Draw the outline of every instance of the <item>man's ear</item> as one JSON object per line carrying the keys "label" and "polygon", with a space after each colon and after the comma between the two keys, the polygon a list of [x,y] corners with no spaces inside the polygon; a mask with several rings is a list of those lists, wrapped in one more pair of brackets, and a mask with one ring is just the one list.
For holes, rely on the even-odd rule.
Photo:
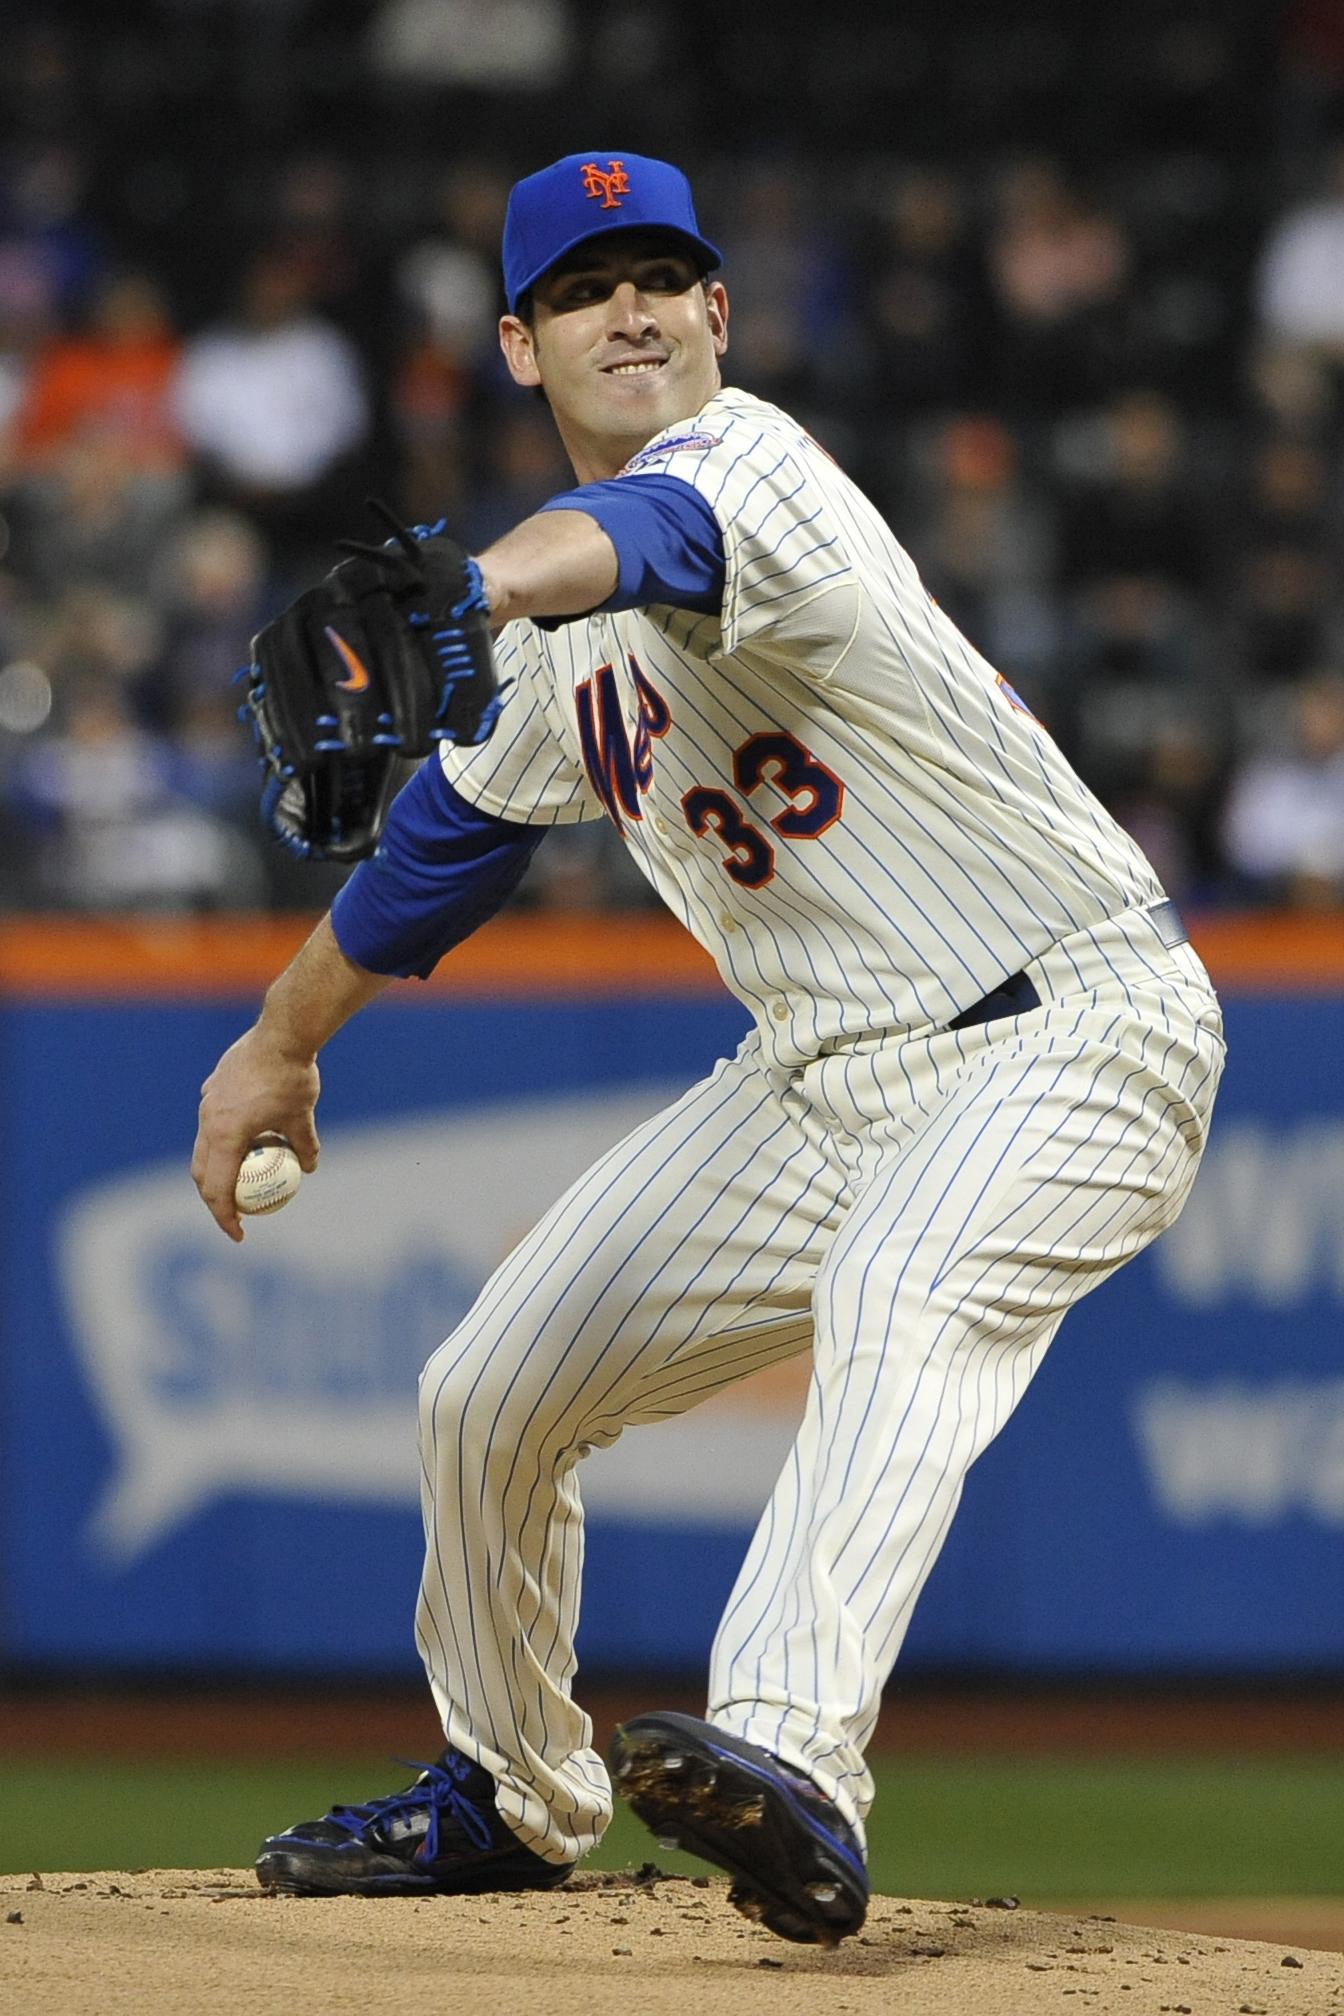
{"label": "man's ear", "polygon": [[727,293],[723,283],[716,281],[706,281],[705,288],[707,319],[716,355],[722,356],[727,349],[729,308]]}
{"label": "man's ear", "polygon": [[541,380],[536,361],[534,331],[517,316],[504,315],[499,322],[499,341],[511,376],[516,383],[527,388],[540,387]]}

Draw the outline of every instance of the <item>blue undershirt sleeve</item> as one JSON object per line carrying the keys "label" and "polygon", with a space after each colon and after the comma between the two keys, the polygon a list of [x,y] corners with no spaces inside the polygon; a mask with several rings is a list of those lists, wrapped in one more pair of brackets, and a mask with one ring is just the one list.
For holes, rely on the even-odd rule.
{"label": "blue undershirt sleeve", "polygon": [[[717,615],[721,609],[725,577],[723,533],[712,508],[694,486],[679,477],[652,472],[589,484],[549,499],[542,510],[568,509],[585,511],[603,527],[616,549],[619,570],[615,591],[599,608],[613,611],[657,604]],[[556,619],[545,619],[549,628]]]}
{"label": "blue undershirt sleeve", "polygon": [[437,756],[429,757],[395,798],[376,854],[359,865],[333,901],[330,920],[339,946],[346,956],[369,972],[426,979],[442,956],[497,911],[517,885],[548,827],[518,825],[480,810],[452,788]]}

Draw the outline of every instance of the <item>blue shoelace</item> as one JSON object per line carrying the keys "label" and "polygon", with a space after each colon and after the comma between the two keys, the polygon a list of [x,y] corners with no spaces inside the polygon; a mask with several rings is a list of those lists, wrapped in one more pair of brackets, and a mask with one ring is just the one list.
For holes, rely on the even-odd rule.
{"label": "blue shoelace", "polygon": [[437,1859],[441,1824],[446,1816],[457,1824],[473,1846],[484,1853],[495,1845],[490,1818],[455,1781],[476,1769],[467,1757],[450,1753],[440,1764],[425,1764],[403,1759],[396,1759],[422,1775],[402,1792],[390,1794],[358,1806],[334,1806],[326,1818],[358,1840],[371,1824],[420,1810],[428,1814],[426,1835],[415,1851],[415,1861],[429,1863]]}

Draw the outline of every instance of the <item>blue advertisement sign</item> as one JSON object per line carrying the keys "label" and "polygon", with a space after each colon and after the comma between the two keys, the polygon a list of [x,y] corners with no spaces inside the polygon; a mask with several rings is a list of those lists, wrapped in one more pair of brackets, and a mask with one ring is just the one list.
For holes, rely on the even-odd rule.
{"label": "blue advertisement sign", "polygon": [[[440,996],[383,1001],[338,1035],[324,1056],[323,1167],[282,1216],[254,1223],[240,1251],[211,1225],[186,1168],[201,1077],[248,1016],[240,1004],[12,1002],[0,1009],[0,1106],[12,1150],[3,1167],[0,1648],[7,1659],[85,1668],[414,1672],[411,1625],[420,1553],[414,1388],[420,1367],[521,1232],[593,1157],[735,1046],[743,1015],[726,997],[465,1001]],[[1016,1669],[1024,1673],[1344,1670],[1344,1087],[1339,1070],[1344,1000],[1244,995],[1226,1003],[1231,1056],[1206,1164],[1179,1226],[1072,1313],[1017,1414],[978,1466],[910,1630],[904,1666]],[[580,1647],[584,1667],[696,1672],[794,1426],[802,1385],[785,1374],[676,1421],[633,1431],[583,1466],[589,1533]]]}

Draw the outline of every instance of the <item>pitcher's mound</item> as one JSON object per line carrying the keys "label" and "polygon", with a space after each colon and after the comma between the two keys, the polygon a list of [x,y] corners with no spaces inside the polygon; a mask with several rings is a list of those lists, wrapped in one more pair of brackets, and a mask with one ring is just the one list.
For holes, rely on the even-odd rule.
{"label": "pitcher's mound", "polygon": [[0,2004],[33,2016],[199,2016],[215,2011],[265,2016],[344,2016],[344,2012],[459,2011],[485,2016],[738,2016],[753,2011],[845,2016],[1036,2016],[1105,2015],[1344,2016],[1344,1955],[1017,1909],[1010,1899],[961,1904],[874,1898],[865,1931],[832,1951],[791,1945],[745,1923],[728,1905],[723,1881],[668,1876],[647,1864],[639,1872],[578,1874],[560,1891],[472,1898],[310,1900],[265,1895],[244,1870],[158,1871],[0,1876]]}

